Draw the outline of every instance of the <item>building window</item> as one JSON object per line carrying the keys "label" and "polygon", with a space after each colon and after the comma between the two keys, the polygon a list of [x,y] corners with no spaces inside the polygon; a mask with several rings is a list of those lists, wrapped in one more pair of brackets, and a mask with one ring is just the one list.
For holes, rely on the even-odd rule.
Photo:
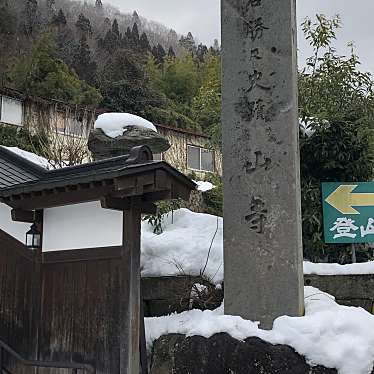
{"label": "building window", "polygon": [[214,172],[214,162],[213,151],[203,148],[195,146],[187,145],[187,164],[189,169],[197,170],[201,171]]}
{"label": "building window", "polygon": [[23,111],[22,102],[18,100],[4,96],[2,96],[0,102],[1,109],[0,112],[0,121],[3,123],[16,125],[21,126],[22,122]]}

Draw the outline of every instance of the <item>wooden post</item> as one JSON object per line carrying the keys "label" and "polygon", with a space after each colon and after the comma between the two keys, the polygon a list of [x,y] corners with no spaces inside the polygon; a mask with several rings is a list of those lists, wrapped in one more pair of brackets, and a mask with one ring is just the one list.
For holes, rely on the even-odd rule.
{"label": "wooden post", "polygon": [[140,354],[141,370],[141,374],[148,374],[148,363],[147,356],[146,341],[145,330],[144,311],[143,298],[143,294],[141,291],[140,306],[140,348],[139,346]]}
{"label": "wooden post", "polygon": [[355,244],[353,243],[351,244],[352,258],[352,263],[356,263],[357,261],[356,255],[356,251]]}
{"label": "wooden post", "polygon": [[139,353],[140,335],[140,253],[141,205],[139,199],[132,198],[129,209],[123,211],[123,228],[122,251],[121,255],[122,259],[122,264],[120,270],[121,293],[120,306],[121,317],[120,330],[120,374],[139,374],[140,352]]}
{"label": "wooden post", "polygon": [[[34,359],[39,361],[40,355],[40,340],[41,328],[42,296],[42,269],[43,247],[43,210],[39,210],[35,212],[35,223],[39,232],[40,232],[41,236],[40,248],[36,249],[34,253],[34,263],[33,286],[33,325],[35,337],[35,352]],[[38,374],[38,368],[35,367],[34,372]]]}

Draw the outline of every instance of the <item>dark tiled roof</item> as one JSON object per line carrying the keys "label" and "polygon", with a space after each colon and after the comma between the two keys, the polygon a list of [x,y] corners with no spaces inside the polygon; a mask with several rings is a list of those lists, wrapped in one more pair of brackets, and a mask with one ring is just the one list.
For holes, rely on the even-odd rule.
{"label": "dark tiled roof", "polygon": [[3,147],[0,147],[0,189],[12,187],[21,184],[38,180],[43,176],[46,171],[42,168],[35,164],[19,156],[13,152]]}
{"label": "dark tiled roof", "polygon": [[[52,170],[47,170],[36,165],[3,147],[0,147],[0,197],[4,197],[16,194],[38,191],[45,189],[49,189],[116,178],[120,176],[155,169],[155,167],[166,170],[188,185],[191,189],[195,189],[195,184],[181,173],[163,161],[153,161],[152,153],[148,147],[140,146],[132,149],[129,155],[121,156],[103,160],[65,168]],[[1,174],[4,169],[4,176]]]}

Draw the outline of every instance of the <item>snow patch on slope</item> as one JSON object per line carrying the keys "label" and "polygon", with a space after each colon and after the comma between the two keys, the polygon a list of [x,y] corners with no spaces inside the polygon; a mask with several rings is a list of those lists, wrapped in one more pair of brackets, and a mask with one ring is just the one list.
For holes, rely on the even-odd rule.
{"label": "snow patch on slope", "polygon": [[149,121],[139,116],[128,113],[105,113],[98,116],[94,126],[95,130],[100,128],[108,137],[115,138],[122,135],[127,129],[129,127],[133,126],[154,131],[157,132],[156,127]]}
{"label": "snow patch on slope", "polygon": [[224,315],[223,306],[214,311],[204,311],[194,310],[168,316],[151,318],[146,318],[146,328],[147,342],[149,349],[155,340],[163,335],[173,333],[184,334],[188,336],[198,335],[208,338],[217,333],[225,332],[239,340],[243,340],[249,337],[258,337],[272,344],[283,344],[291,346],[300,354],[304,356],[311,365],[322,365],[329,368],[336,368],[340,374],[370,374],[373,368],[374,356],[374,316],[361,308],[342,306],[336,303],[334,297],[313,287],[305,287],[305,317],[294,317],[282,316],[275,320],[272,330],[266,331],[259,328],[258,323],[242,319],[241,317]]}

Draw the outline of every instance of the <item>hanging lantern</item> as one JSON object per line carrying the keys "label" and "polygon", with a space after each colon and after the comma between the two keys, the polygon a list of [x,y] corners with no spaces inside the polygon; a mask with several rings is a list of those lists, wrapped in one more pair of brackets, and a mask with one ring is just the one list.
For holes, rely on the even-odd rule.
{"label": "hanging lantern", "polygon": [[36,225],[34,223],[26,234],[26,245],[29,249],[33,250],[38,249],[41,247],[41,234],[38,230]]}

